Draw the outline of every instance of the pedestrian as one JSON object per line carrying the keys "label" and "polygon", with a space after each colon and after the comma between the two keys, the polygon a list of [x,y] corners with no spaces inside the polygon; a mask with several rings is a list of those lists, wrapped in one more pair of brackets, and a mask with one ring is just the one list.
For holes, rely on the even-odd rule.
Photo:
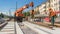
{"label": "pedestrian", "polygon": [[49,10],[50,15],[49,13],[49,16],[51,20],[51,24],[50,28],[53,28],[55,20],[54,19],[56,15],[56,14],[51,7]]}

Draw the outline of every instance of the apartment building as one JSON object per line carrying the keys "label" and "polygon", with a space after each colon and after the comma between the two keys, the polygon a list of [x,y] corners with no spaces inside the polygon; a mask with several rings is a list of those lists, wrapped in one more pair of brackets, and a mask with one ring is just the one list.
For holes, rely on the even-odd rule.
{"label": "apartment building", "polygon": [[[37,12],[40,12],[34,15],[37,16],[39,16],[44,15],[42,16],[46,15],[45,16],[47,15],[48,17],[49,13],[49,10],[48,10],[50,6],[54,11],[58,12],[56,11],[60,11],[60,0],[48,0],[47,2],[43,3],[35,8],[34,10]],[[60,13],[58,13],[57,16],[60,16]]]}
{"label": "apartment building", "polygon": [[[48,9],[49,5],[48,7],[49,3],[42,3],[42,4],[38,6],[34,9],[37,13],[38,10],[38,13],[34,15],[37,17],[40,16],[47,16],[48,14]],[[46,5],[47,5],[47,6],[46,7]],[[36,8],[37,8],[37,9],[36,10]]]}
{"label": "apartment building", "polygon": [[[50,6],[53,10],[57,12],[60,11],[60,0],[50,0],[48,1]],[[60,13],[58,13],[57,16],[60,16]]]}

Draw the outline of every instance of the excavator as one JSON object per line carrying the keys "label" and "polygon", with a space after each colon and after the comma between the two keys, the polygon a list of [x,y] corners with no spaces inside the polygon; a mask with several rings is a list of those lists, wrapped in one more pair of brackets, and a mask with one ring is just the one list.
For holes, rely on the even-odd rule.
{"label": "excavator", "polygon": [[30,2],[30,4],[26,4],[26,5],[20,8],[15,11],[15,19],[18,23],[20,19],[20,22],[22,22],[22,19],[24,18],[22,18],[24,15],[23,16],[22,11],[28,8],[30,7],[28,6],[33,7],[33,2]]}

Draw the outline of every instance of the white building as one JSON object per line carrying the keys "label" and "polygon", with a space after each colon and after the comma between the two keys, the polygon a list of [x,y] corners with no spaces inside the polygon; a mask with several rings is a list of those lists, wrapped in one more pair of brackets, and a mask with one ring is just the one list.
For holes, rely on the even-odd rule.
{"label": "white building", "polygon": [[[50,7],[55,11],[60,11],[59,6],[60,8],[59,4],[60,6],[60,0],[49,0],[48,2],[50,3]],[[56,14],[59,16],[60,16],[60,14]]]}
{"label": "white building", "polygon": [[[50,6],[54,11],[60,11],[60,0],[48,0],[47,2],[43,3],[35,8],[34,10],[37,12],[39,11],[39,13],[37,14],[34,15],[36,16],[45,15],[49,15],[49,10],[48,10]],[[60,16],[60,14],[58,14],[56,15]]]}

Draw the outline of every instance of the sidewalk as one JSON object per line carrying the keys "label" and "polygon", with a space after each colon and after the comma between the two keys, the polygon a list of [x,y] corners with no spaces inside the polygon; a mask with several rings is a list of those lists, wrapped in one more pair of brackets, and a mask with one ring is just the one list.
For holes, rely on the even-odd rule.
{"label": "sidewalk", "polygon": [[54,27],[54,30],[50,29],[40,26],[37,25],[26,21],[27,22],[23,22],[23,23],[32,29],[37,31],[41,33],[42,34],[60,34],[60,28],[58,28]]}

